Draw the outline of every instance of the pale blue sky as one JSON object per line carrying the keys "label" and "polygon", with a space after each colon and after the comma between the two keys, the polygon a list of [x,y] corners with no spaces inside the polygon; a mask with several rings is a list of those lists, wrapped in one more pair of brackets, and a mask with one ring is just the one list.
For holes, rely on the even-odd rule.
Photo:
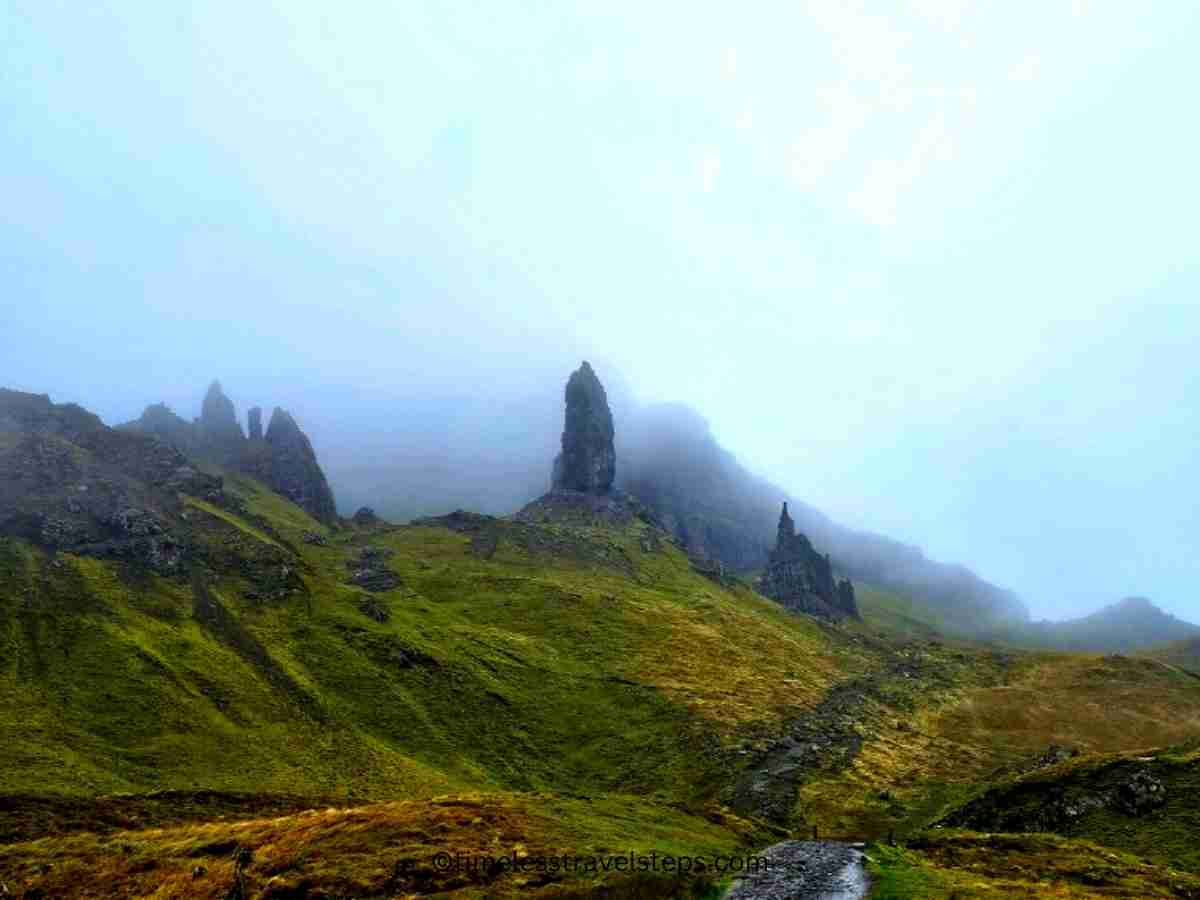
{"label": "pale blue sky", "polygon": [[844,522],[903,538],[1019,591],[1039,615],[1072,615],[1135,591],[1200,621],[1200,518],[1194,456],[1200,437],[1200,274],[1198,270],[1200,10],[1195,3],[1063,2],[728,4],[618,2],[565,4],[65,3],[16,1],[0,9],[0,382],[86,403],[111,421],[134,416],[147,400],[170,399],[189,413],[199,385],[217,373],[298,406],[321,446],[339,422],[327,409],[386,410],[384,429],[404,421],[403,398],[509,388],[590,355],[621,371],[641,399],[682,401],[703,410],[721,440],[750,465]]}

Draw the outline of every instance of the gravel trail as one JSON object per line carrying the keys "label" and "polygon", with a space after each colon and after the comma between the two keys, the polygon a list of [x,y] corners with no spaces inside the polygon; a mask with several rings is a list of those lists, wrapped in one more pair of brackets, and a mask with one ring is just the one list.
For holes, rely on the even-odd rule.
{"label": "gravel trail", "polygon": [[867,896],[869,881],[863,862],[863,853],[853,845],[829,841],[787,841],[771,846],[762,855],[769,861],[764,870],[747,876],[735,884],[725,900],[862,900]]}

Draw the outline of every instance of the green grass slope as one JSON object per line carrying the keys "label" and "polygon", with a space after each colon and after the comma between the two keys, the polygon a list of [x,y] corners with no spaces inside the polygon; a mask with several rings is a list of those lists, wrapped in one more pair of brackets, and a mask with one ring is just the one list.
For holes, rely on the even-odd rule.
{"label": "green grass slope", "polygon": [[[746,590],[721,587],[693,572],[682,552],[667,542],[645,543],[642,522],[617,530],[507,524],[487,554],[475,551],[468,536],[445,528],[413,526],[333,533],[248,478],[225,478],[236,511],[188,498],[186,516],[207,557],[223,562],[199,579],[166,578],[97,559],[60,554],[53,558],[17,538],[0,540],[0,790],[81,793],[206,788],[380,797],[467,789],[622,791],[679,799],[713,796],[737,735],[770,730],[816,701],[831,684],[864,664],[814,622],[793,616]],[[347,582],[368,547],[399,580],[396,588],[373,594]],[[261,590],[264,570],[281,585],[275,593]]]}
{"label": "green grass slope", "polygon": [[[447,880],[425,870],[420,882],[389,883],[396,855],[454,849],[594,851],[694,847],[694,853],[761,846],[793,828],[818,824],[825,833],[867,838],[927,824],[1005,766],[1015,766],[1053,741],[1103,753],[1200,737],[1200,680],[1150,660],[996,650],[931,640],[930,626],[892,595],[863,590],[865,625],[833,626],[791,613],[734,582],[719,583],[697,572],[680,549],[636,517],[624,524],[489,520],[464,514],[422,524],[327,528],[250,478],[225,473],[220,497],[181,496],[172,528],[186,543],[190,565],[168,575],[116,558],[49,553],[17,536],[0,540],[0,878],[49,892],[196,897],[225,895],[231,846],[254,849],[253,884],[268,896],[345,893],[459,891],[476,896],[585,890],[612,877],[601,872],[580,881]],[[731,814],[742,787],[766,779],[786,805],[775,826],[755,820],[752,806]],[[678,887],[624,880],[626,896],[672,896]],[[196,859],[221,879],[191,881]],[[103,889],[72,874],[104,872]]]}
{"label": "green grass slope", "polygon": [[1186,671],[1200,675],[1200,639],[1190,639],[1157,645],[1140,651],[1139,655],[1158,660]]}
{"label": "green grass slope", "polygon": [[991,788],[947,817],[947,823],[984,831],[1021,832],[1051,832],[1127,851],[1155,862],[1200,874],[1200,849],[1195,839],[1200,830],[1200,751],[1194,743],[1172,749],[1119,754],[1083,755],[1021,776]]}

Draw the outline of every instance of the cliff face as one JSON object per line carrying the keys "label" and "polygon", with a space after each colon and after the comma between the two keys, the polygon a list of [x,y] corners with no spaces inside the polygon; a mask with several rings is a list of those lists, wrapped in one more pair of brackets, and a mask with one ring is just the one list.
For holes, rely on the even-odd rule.
{"label": "cliff face", "polygon": [[564,490],[601,495],[611,491],[615,475],[614,425],[605,390],[589,364],[585,360],[579,369],[570,376],[565,391],[566,412],[560,453],[553,464],[552,490]]}
{"label": "cliff face", "polygon": [[320,521],[330,524],[336,520],[336,509],[333,494],[319,465],[310,441],[287,411],[275,407],[265,435],[268,452],[269,471],[267,482],[277,492],[299,505]]}
{"label": "cliff face", "polygon": [[853,587],[848,580],[835,581],[829,556],[818,553],[805,535],[797,533],[785,501],[778,525],[776,545],[770,556],[766,570],[759,583],[759,591],[790,609],[836,621],[847,617],[859,618]]}

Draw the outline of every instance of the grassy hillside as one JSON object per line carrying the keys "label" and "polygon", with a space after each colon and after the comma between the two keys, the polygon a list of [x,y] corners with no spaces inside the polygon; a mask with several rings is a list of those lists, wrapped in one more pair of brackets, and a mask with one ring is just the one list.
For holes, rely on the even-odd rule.
{"label": "grassy hillside", "polygon": [[[184,571],[163,573],[120,558],[49,552],[16,536],[0,541],[0,878],[57,894],[69,887],[99,895],[221,896],[233,877],[229,854],[236,845],[254,850],[247,884],[280,898],[299,889],[386,894],[397,858],[425,859],[439,849],[596,852],[690,848],[693,855],[763,846],[792,828],[866,838],[926,824],[1004,767],[1016,767],[1054,741],[1104,753],[1200,736],[1200,681],[1150,660],[1004,651],[942,642],[892,594],[862,591],[866,624],[841,628],[792,614],[735,582],[717,583],[694,570],[681,550],[641,520],[604,524],[510,521],[460,514],[422,524],[327,528],[251,479],[225,473],[221,492],[181,497],[174,529],[193,563]],[[534,884],[507,872],[455,881],[424,867],[403,890],[457,890],[489,896],[540,890],[565,896],[601,881],[642,896],[674,896],[678,883],[594,872]],[[212,876],[190,879],[197,864]]]}
{"label": "grassy hillside", "polygon": [[1163,865],[1171,865],[1200,875],[1200,850],[1194,839],[1200,828],[1200,752],[1196,742],[1169,750],[1150,750],[1120,754],[1082,755],[996,785],[951,814],[946,823],[981,830],[1015,832],[1051,832],[1124,850]]}
{"label": "grassy hillside", "polygon": [[931,606],[900,594],[866,582],[855,583],[856,598],[860,614],[867,625],[881,632],[900,638],[937,639],[946,634],[954,633]]}
{"label": "grassy hillside", "polygon": [[1174,898],[1200,896],[1200,877],[1148,861],[1135,855],[1083,840],[1074,840],[1046,834],[1016,835],[949,832],[927,834],[903,847],[874,845],[868,849],[869,867],[873,879],[872,900],[995,900],[1002,898],[1069,898],[1075,900]]}
{"label": "grassy hillside", "polygon": [[[353,806],[330,806],[286,814],[276,810],[255,817],[248,808],[236,822],[215,818],[130,830],[77,832],[51,840],[27,840],[0,845],[0,880],[43,890],[46,896],[220,898],[238,881],[233,850],[244,849],[252,858],[244,873],[243,895],[266,898],[415,896],[443,892],[475,897],[519,897],[534,891],[557,897],[588,897],[601,882],[608,897],[716,897],[723,877],[715,870],[717,859],[744,856],[747,848],[768,838],[745,821],[718,813],[703,817],[649,800],[625,796],[572,798],[548,794],[471,793],[425,799],[382,802]],[[686,872],[616,870],[616,859],[672,856]],[[526,869],[499,862],[516,852]]]}
{"label": "grassy hillside", "polygon": [[[469,536],[438,526],[331,532],[247,478],[226,478],[226,489],[241,505],[243,515],[196,500],[187,501],[195,537],[228,562],[203,583],[123,570],[110,562],[62,554],[53,559],[19,539],[0,542],[5,688],[0,698],[0,770],[5,789],[81,792],[203,787],[380,796],[473,788],[637,791],[679,798],[710,792],[736,733],[770,729],[817,701],[829,685],[866,664],[815,623],[797,618],[744,590],[728,590],[693,573],[682,553],[665,541],[644,550],[641,522],[620,531],[507,524],[486,557],[472,549]],[[400,584],[375,595],[346,582],[365,551],[377,553]],[[298,573],[299,582],[272,598],[244,574],[263,564]],[[326,545],[304,543],[304,534],[321,536]]]}
{"label": "grassy hillside", "polygon": [[[809,783],[800,792],[800,803],[811,818],[828,823],[831,832],[876,837],[893,829],[901,835],[918,831],[996,779],[1032,766],[1049,745],[1065,745],[1086,752],[1123,752],[1178,743],[1200,735],[1200,707],[1197,703],[1198,680],[1156,662],[1127,657],[1048,653],[1026,654],[995,651],[988,657],[962,651],[969,661],[962,675],[933,692],[925,692],[908,710],[882,709],[867,721],[871,736],[850,766]],[[930,648],[910,650],[916,663],[923,666],[950,650],[935,643]]]}
{"label": "grassy hillside", "polygon": [[1168,664],[1193,673],[1200,674],[1200,638],[1180,641],[1175,641],[1148,648],[1139,654]]}

